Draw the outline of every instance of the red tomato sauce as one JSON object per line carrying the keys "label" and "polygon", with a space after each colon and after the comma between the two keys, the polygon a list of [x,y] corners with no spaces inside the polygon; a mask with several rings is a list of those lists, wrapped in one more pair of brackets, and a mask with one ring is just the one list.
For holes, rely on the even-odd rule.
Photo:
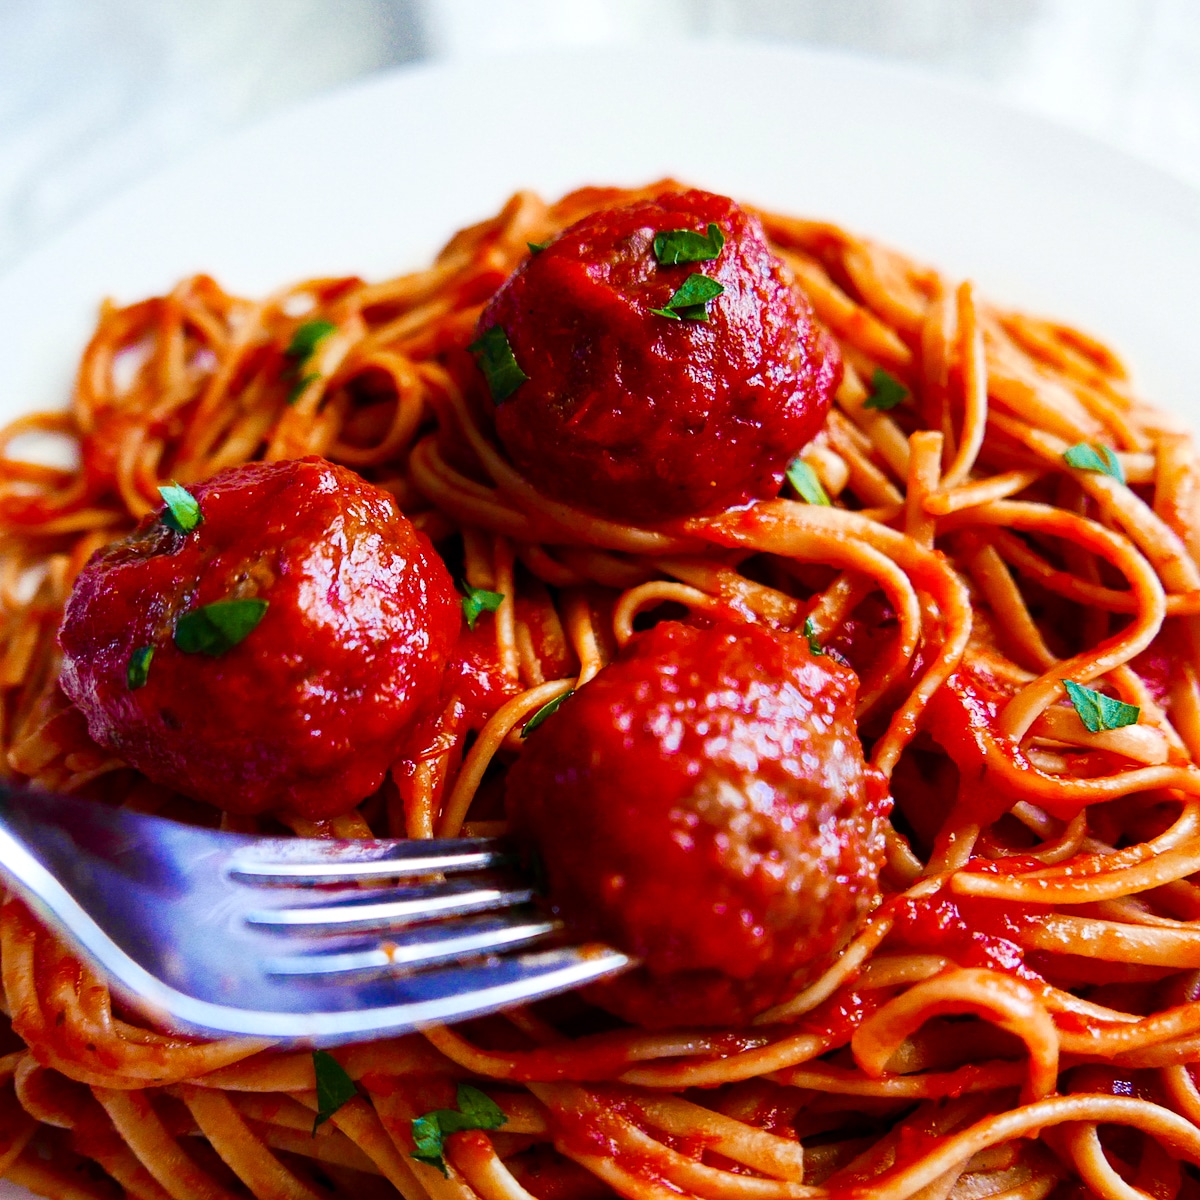
{"label": "red tomato sauce", "polygon": [[1024,951],[1015,939],[1052,909],[1046,906],[968,896],[952,896],[939,893],[923,898],[901,898],[895,904],[895,920],[889,943],[921,953],[943,954],[964,967],[988,968],[1041,985],[1041,977],[1026,967]]}

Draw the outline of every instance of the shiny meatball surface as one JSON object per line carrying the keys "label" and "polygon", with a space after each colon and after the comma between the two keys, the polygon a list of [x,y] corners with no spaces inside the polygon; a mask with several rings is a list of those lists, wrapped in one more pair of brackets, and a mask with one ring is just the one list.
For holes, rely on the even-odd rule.
{"label": "shiny meatball surface", "polygon": [[864,760],[853,722],[857,680],[851,670],[811,651],[805,639],[752,626],[721,625],[706,629],[668,622],[634,638],[618,658],[534,730],[507,780],[507,804],[517,840],[544,863],[551,905],[564,917],[573,936],[605,940],[644,960],[642,968],[591,990],[598,1003],[631,1021],[651,1027],[741,1023],[792,993],[826,967],[878,898],[880,829],[864,795]]}
{"label": "shiny meatball surface", "polygon": [[[647,524],[719,509],[778,492],[789,460],[819,431],[841,372],[837,347],[819,329],[783,263],[770,252],[758,221],[727,197],[689,190],[595,213],[574,224],[516,270],[479,318],[479,332],[502,328],[525,380],[495,406],[496,433],[515,465],[546,495],[613,518]],[[725,238],[716,259],[672,264],[659,263],[654,247],[657,234],[683,229],[705,236],[711,223]],[[702,274],[725,289],[694,315],[675,319],[658,313],[692,274]]]}
{"label": "shiny meatball surface", "polygon": [[[92,738],[158,782],[234,813],[280,811],[319,819],[347,811],[378,787],[415,719],[434,702],[460,623],[460,606],[447,570],[429,543],[399,511],[392,496],[352,473],[318,458],[233,467],[191,488],[204,520],[186,535],[171,527],[161,511],[145,518],[131,536],[97,553],[79,574],[58,634],[64,655],[60,685],[85,715]],[[177,643],[178,622],[191,611],[225,600],[267,601],[258,623],[238,642],[218,653],[184,652]],[[142,684],[129,661],[153,648]]]}

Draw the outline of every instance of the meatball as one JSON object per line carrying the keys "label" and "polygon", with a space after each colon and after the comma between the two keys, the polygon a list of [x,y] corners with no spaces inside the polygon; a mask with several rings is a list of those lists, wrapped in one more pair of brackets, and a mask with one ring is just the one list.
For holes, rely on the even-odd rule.
{"label": "meatball", "polygon": [[58,634],[64,655],[60,686],[85,715],[92,738],[156,781],[233,813],[284,812],[319,819],[345,812],[378,787],[411,726],[437,698],[445,664],[458,634],[461,608],[448,572],[426,538],[399,512],[393,497],[353,473],[318,458],[232,467],[193,488],[202,523],[185,534],[169,510],[146,517],[130,537],[97,553],[79,574]]}
{"label": "meatball", "polygon": [[[523,380],[513,373],[500,340],[505,386],[493,387],[495,431],[512,461],[544,495],[608,516],[646,524],[715,510],[778,493],[788,462],[820,429],[842,369],[835,344],[818,329],[788,270],[767,246],[759,222],[726,197],[689,190],[594,213],[570,227],[516,270],[479,318],[480,350],[502,330]],[[680,229],[707,237],[715,225],[724,241],[715,258],[675,262],[669,246],[659,261],[655,236]],[[706,276],[724,289],[714,300],[670,309],[671,300],[692,274]]]}
{"label": "meatball", "polygon": [[605,940],[642,959],[641,968],[591,990],[598,1003],[628,1020],[650,1027],[741,1023],[792,993],[823,970],[879,898],[880,834],[878,816],[865,799],[863,754],[853,724],[857,679],[850,669],[811,651],[806,639],[753,626],[694,627],[668,621],[634,638],[614,661],[537,728],[508,776],[506,798],[515,838],[544,865],[550,903],[577,937]]}

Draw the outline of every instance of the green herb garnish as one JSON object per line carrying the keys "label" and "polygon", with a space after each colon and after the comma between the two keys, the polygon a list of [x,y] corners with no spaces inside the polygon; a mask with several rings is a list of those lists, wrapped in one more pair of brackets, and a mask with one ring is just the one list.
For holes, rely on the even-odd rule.
{"label": "green herb garnish", "polygon": [[336,326],[330,322],[322,319],[318,319],[301,324],[294,332],[285,354],[289,358],[303,362],[313,354],[320,342],[336,330]]}
{"label": "green herb garnish", "polygon": [[146,646],[134,650],[128,661],[126,677],[128,690],[135,690],[144,686],[147,682],[149,669],[154,652],[154,646]]}
{"label": "green herb garnish", "polygon": [[824,656],[825,652],[818,641],[811,616],[805,619],[803,630],[804,634],[807,640],[810,651],[814,656]]}
{"label": "green herb garnish", "polygon": [[829,506],[831,501],[813,468],[798,456],[787,468],[787,477],[798,495],[809,504]]}
{"label": "green herb garnish", "polygon": [[527,241],[527,246],[532,256],[539,254],[546,248],[549,243],[536,243]]}
{"label": "green herb garnish", "polygon": [[723,293],[725,287],[716,281],[698,272],[689,275],[682,285],[677,289],[663,308],[650,310],[653,314],[676,320],[682,319],[704,321],[708,319],[707,303]]}
{"label": "green herb garnish", "polygon": [[1088,731],[1094,733],[1117,729],[1138,723],[1140,712],[1138,707],[1113,698],[1068,679],[1063,679],[1063,685],[1077,714]]}
{"label": "green herb garnish", "polygon": [[490,328],[467,348],[474,355],[485,377],[494,402],[498,404],[509,398],[528,377],[517,363],[505,331],[498,325]]}
{"label": "green herb garnish", "polygon": [[477,619],[484,612],[494,613],[498,610],[505,598],[503,594],[483,589],[473,588],[468,585],[466,593],[462,598],[462,611],[468,625],[469,630],[474,630]]}
{"label": "green herb garnish", "polygon": [[724,234],[716,224],[709,223],[706,235],[683,229],[660,232],[654,237],[653,250],[658,263],[665,266],[713,260],[718,257],[725,242]]}
{"label": "green herb garnish", "polygon": [[212,603],[189,611],[179,618],[174,629],[174,643],[182,652],[191,654],[200,653],[213,657],[220,656],[244,640],[260,622],[268,606],[268,601],[260,599],[236,599]]}
{"label": "green herb garnish", "polygon": [[318,1108],[313,1127],[314,1136],[321,1124],[328,1120],[342,1107],[358,1094],[354,1083],[339,1062],[328,1051],[316,1050],[313,1054],[313,1063],[316,1080],[316,1091]]}
{"label": "green herb garnish", "polygon": [[1095,447],[1085,443],[1080,443],[1071,447],[1063,453],[1063,460],[1073,468],[1105,474],[1110,476],[1122,483],[1126,482],[1124,472],[1120,463],[1113,451],[1107,446]]}
{"label": "green herb garnish", "polygon": [[321,378],[320,373],[308,373],[296,380],[292,385],[286,399],[287,405],[294,405],[300,398],[309,386]]}
{"label": "green herb garnish", "polygon": [[908,389],[897,379],[882,368],[875,368],[871,378],[871,393],[864,403],[863,408],[884,411],[890,411],[906,400],[909,395]]}
{"label": "green herb garnish", "polygon": [[309,386],[322,377],[319,372],[305,372],[304,368],[322,340],[335,331],[337,327],[330,322],[318,319],[302,324],[294,332],[291,341],[284,355],[292,361],[284,373],[284,377],[293,381],[285,401],[289,406],[295,404]]}
{"label": "green herb garnish", "polygon": [[494,1130],[507,1123],[507,1118],[498,1105],[479,1089],[461,1082],[457,1088],[457,1109],[437,1109],[412,1120],[412,1129],[414,1148],[412,1158],[435,1168],[448,1178],[448,1172],[444,1158],[444,1139],[451,1134],[469,1130]]}
{"label": "green herb garnish", "polygon": [[179,533],[187,535],[204,522],[198,501],[183,486],[173,483],[157,488],[166,506],[160,518],[165,525]]}
{"label": "green herb garnish", "polygon": [[574,693],[574,689],[568,689],[567,691],[545,704],[527,721],[522,730],[522,738],[526,738],[550,716]]}

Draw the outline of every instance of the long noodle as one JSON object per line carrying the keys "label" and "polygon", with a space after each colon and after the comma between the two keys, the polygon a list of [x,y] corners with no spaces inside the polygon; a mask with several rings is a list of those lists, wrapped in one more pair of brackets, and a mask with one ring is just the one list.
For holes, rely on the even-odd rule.
{"label": "long noodle", "polygon": [[[550,207],[522,192],[494,217],[456,235],[431,268],[375,285],[354,278],[305,280],[258,302],[232,296],[201,275],[165,296],[104,310],[79,368],[71,411],[22,417],[0,433],[0,724],[10,778],[210,825],[220,817],[142,777],[89,740],[83,720],[58,691],[55,630],[73,579],[89,555],[157,506],[159,483],[196,481],[246,459],[325,454],[390,490],[417,525],[461,558],[463,580],[506,597],[480,624],[494,640],[495,709],[474,729],[452,701],[427,754],[395,764],[383,789],[346,818],[289,824],[304,836],[427,836],[503,832],[487,783],[521,752],[523,724],[545,703],[588,681],[655,614],[686,612],[807,631],[861,666],[860,726],[876,786],[893,796],[882,904],[823,976],[745,1029],[648,1031],[613,1026],[578,998],[336,1053],[360,1093],[315,1134],[312,1055],[239,1040],[205,1043],[154,1031],[113,1005],[106,987],[12,896],[0,908],[0,1174],[47,1196],[297,1200],[401,1194],[407,1200],[589,1200],[615,1192],[635,1200],[800,1200],[830,1195],[895,1200],[1039,1200],[1053,1192],[1128,1200],[1200,1197],[1200,656],[1200,469],[1190,439],[1134,395],[1123,366],[1105,346],[1063,325],[997,309],[964,284],[834,226],[761,212],[765,232],[843,351],[846,372],[826,427],[802,455],[834,500],[828,508],[786,497],[653,530],[632,528],[543,499],[508,463],[477,416],[454,365],[486,300],[528,250],[595,208],[662,191],[666,183],[636,192],[587,188]],[[412,1119],[451,1102],[459,1080],[479,1085],[507,1115],[503,1128],[448,1139],[447,1175],[413,1158]],[[1142,709],[1139,724],[1091,733],[1067,702],[1062,679],[1102,689]],[[334,327],[297,380],[284,354],[298,323],[319,318]],[[80,458],[71,470],[19,458],[26,435],[64,439]],[[1113,452],[1126,480],[1069,465],[1063,453],[1078,442]],[[911,398],[889,412],[868,403],[878,369],[899,379]],[[226,816],[224,827],[254,832],[263,821]]]}

